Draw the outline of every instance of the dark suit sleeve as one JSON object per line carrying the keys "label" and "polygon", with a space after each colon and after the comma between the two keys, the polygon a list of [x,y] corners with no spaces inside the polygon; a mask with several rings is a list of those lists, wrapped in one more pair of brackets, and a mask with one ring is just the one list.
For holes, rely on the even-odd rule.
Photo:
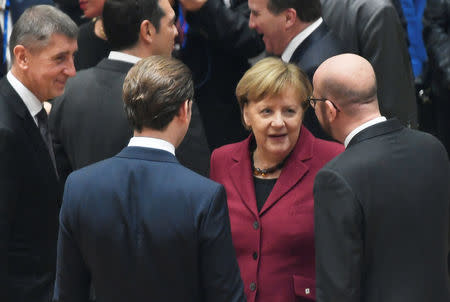
{"label": "dark suit sleeve", "polygon": [[221,185],[219,189],[215,194],[205,217],[200,226],[200,256],[202,283],[202,287],[204,295],[203,301],[208,302],[230,302],[245,301],[242,282],[239,269],[236,258],[234,248],[232,244],[230,227],[225,190]]}
{"label": "dark suit sleeve", "polygon": [[360,55],[367,59],[372,64],[377,75],[377,80],[381,84],[377,86],[384,88],[379,91],[380,108],[382,114],[392,117],[396,117],[400,119],[404,125],[409,123],[413,128],[417,128],[417,111],[415,97],[414,81],[407,48],[406,37],[400,22],[397,12],[393,6],[387,5],[376,13],[368,17],[366,23],[357,25],[359,29],[361,40],[366,42],[362,46]]}
{"label": "dark suit sleeve", "polygon": [[333,171],[323,169],[317,174],[314,185],[315,239],[316,261],[316,296],[317,302],[361,302],[361,266],[363,262],[362,215],[359,204],[353,192],[345,180]]}
{"label": "dark suit sleeve", "polygon": [[448,13],[450,9],[446,8],[446,4],[444,0],[428,0],[423,19],[424,27],[423,35],[428,54],[436,63],[442,77],[442,80],[446,87],[450,88],[450,61],[449,57],[450,49],[450,42],[448,29],[449,27],[450,17]]}
{"label": "dark suit sleeve", "polygon": [[196,103],[192,103],[192,110],[191,121],[187,132],[181,144],[177,147],[176,152],[177,158],[182,165],[206,177],[209,175],[209,166],[210,152],[205,133],[199,109]]}
{"label": "dark suit sleeve", "polygon": [[20,190],[18,186],[21,183],[17,165],[18,161],[16,157],[18,146],[14,138],[14,134],[10,131],[0,127],[0,301],[8,301],[8,295],[7,288],[9,281],[7,280],[8,264],[8,244],[10,233],[12,219],[14,215],[14,211]]}
{"label": "dark suit sleeve", "polygon": [[64,148],[61,128],[62,126],[62,113],[61,113],[64,103],[63,104],[64,96],[56,99],[52,102],[52,107],[51,111],[49,115],[49,127],[51,135],[59,177],[61,181],[61,186],[63,187],[66,179],[69,174],[73,171],[70,161],[66,153]]}
{"label": "dark suit sleeve", "polygon": [[60,223],[57,250],[57,268],[54,295],[54,301],[61,302],[88,302],[90,285],[90,275],[86,265],[81,254],[74,231],[75,228],[80,229],[76,227],[77,210],[76,205],[78,201],[71,199],[70,176],[65,186],[64,197],[60,215]]}
{"label": "dark suit sleeve", "polygon": [[218,47],[228,52],[232,55],[249,58],[256,56],[264,50],[264,45],[262,40],[255,30],[250,29],[248,25],[250,12],[247,1],[243,1],[237,6],[231,9],[227,8],[221,0],[208,0],[201,9],[195,12],[189,12],[186,17],[188,22],[191,27],[206,34],[209,41],[214,43]]}

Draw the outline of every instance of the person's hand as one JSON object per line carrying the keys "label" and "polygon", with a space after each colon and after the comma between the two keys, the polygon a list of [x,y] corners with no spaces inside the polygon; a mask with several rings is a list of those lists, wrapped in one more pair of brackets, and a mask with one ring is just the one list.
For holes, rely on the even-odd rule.
{"label": "person's hand", "polygon": [[186,12],[187,11],[196,11],[200,9],[207,1],[208,0],[179,0],[179,1]]}

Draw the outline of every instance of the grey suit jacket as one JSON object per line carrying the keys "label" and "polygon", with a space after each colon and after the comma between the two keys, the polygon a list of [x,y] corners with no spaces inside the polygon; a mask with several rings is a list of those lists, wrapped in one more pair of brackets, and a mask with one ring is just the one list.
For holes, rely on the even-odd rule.
{"label": "grey suit jacket", "polygon": [[[78,72],[76,76],[68,81],[64,95],[55,100],[50,114],[49,121],[55,152],[60,174],[64,178],[72,171],[115,155],[127,145],[133,133],[123,108],[122,89],[124,78],[133,64],[121,61],[104,59],[97,66]],[[181,163],[199,173],[207,176],[209,169],[209,158],[210,154],[199,113],[194,102],[190,127],[184,141],[177,150],[177,155]]]}
{"label": "grey suit jacket", "polygon": [[417,128],[417,109],[413,76],[411,68],[405,34],[396,11],[390,0],[321,0],[322,6],[322,14],[325,21],[331,29],[344,43],[350,52],[358,54],[367,59],[372,65],[376,74],[378,85],[378,98],[382,114],[389,117],[397,117],[403,124]]}
{"label": "grey suit jacket", "polygon": [[46,302],[50,301],[55,272],[56,248],[59,203],[58,192],[58,182],[54,167],[46,145],[39,130],[24,103],[5,77],[0,82],[0,302],[18,302],[27,301]]}
{"label": "grey suit jacket", "polygon": [[428,134],[403,127],[398,120],[394,119],[371,126],[358,133],[351,141],[346,151],[327,164],[316,176],[314,187],[315,212],[316,270],[317,302],[401,302],[450,301],[450,289],[447,268],[447,257],[449,252],[450,166],[446,151],[437,139]]}

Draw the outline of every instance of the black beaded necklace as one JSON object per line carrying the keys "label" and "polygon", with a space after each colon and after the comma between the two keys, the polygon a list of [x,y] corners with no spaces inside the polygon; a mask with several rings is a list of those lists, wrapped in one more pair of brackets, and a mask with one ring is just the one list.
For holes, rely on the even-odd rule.
{"label": "black beaded necklace", "polygon": [[252,150],[250,155],[252,171],[254,176],[261,176],[263,177],[276,171],[282,169],[286,161],[290,154],[283,159],[283,161],[272,167],[265,169],[256,168],[254,165],[254,158],[253,160],[254,154],[254,150]]}

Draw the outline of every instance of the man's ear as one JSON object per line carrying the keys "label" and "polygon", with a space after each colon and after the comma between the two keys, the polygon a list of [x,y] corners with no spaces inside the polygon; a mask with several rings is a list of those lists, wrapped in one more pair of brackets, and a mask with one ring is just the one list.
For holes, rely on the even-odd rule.
{"label": "man's ear", "polygon": [[147,42],[148,43],[152,43],[152,40],[156,32],[156,28],[153,25],[149,20],[143,20],[140,26],[140,34],[139,32],[140,37],[142,40]]}
{"label": "man's ear", "polygon": [[328,120],[328,122],[332,122],[336,119],[338,111],[337,110],[333,105],[330,100],[326,100],[324,103],[325,110],[326,116],[326,117]]}
{"label": "man's ear", "polygon": [[182,105],[181,105],[177,114],[177,116],[180,120],[184,121],[187,120],[185,119],[190,120],[191,114],[191,104],[189,103],[193,103],[189,100],[185,100]]}
{"label": "man's ear", "polygon": [[29,59],[30,54],[28,50],[22,45],[18,45],[14,47],[13,51],[15,63],[19,68],[24,70],[28,69],[29,65],[30,57]]}
{"label": "man's ear", "polygon": [[291,27],[295,24],[297,18],[297,14],[296,10],[292,8],[289,8],[284,11],[285,17],[285,25],[286,29],[290,28]]}

